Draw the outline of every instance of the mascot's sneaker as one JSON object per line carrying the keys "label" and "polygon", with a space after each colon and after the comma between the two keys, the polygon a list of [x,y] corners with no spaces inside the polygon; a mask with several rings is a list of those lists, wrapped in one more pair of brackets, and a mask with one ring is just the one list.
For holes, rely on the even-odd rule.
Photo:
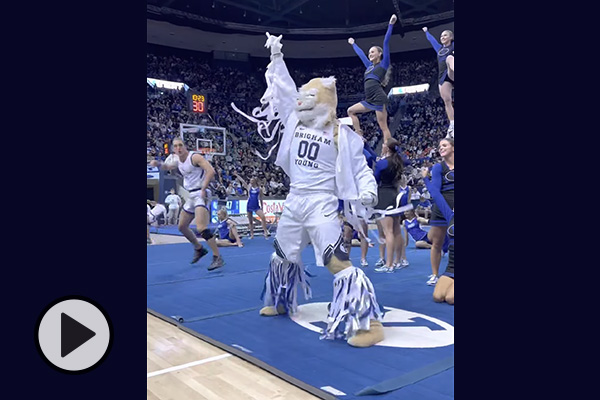
{"label": "mascot's sneaker", "polygon": [[203,247],[199,248],[201,249],[195,249],[194,252],[194,256],[191,262],[189,263],[193,264],[200,260],[200,258],[204,257],[209,252]]}
{"label": "mascot's sneaker", "polygon": [[286,314],[285,308],[284,308],[283,304],[278,304],[277,309],[273,306],[266,306],[261,309],[259,313],[263,316],[274,316]]}
{"label": "mascot's sneaker", "polygon": [[347,340],[348,344],[354,347],[370,347],[380,342],[384,339],[383,327],[380,321],[374,320],[370,320],[370,330],[359,330],[354,336]]}

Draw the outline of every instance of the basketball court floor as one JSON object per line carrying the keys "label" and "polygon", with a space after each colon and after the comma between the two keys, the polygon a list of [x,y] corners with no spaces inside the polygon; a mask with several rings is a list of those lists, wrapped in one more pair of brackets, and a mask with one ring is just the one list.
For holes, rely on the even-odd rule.
{"label": "basketball court floor", "polygon": [[[213,272],[207,271],[210,255],[191,266],[192,247],[183,237],[175,235],[151,234],[154,244],[147,247],[147,399],[154,399],[408,399],[441,400],[454,398],[454,306],[432,302],[433,288],[425,284],[430,273],[429,250],[416,250],[412,238],[407,249],[409,267],[391,274],[374,272],[374,264],[378,258],[377,248],[370,248],[367,259],[370,265],[365,270],[375,287],[379,303],[386,311],[383,321],[386,340],[368,349],[353,348],[342,341],[319,340],[319,331],[326,325],[327,305],[332,294],[332,275],[324,268],[316,267],[312,246],[304,250],[303,259],[309,273],[314,298],[307,300],[299,295],[300,311],[292,320],[287,315],[270,318],[259,316],[258,311],[262,306],[260,297],[274,240],[256,236],[254,240],[244,239],[245,247],[220,248],[226,265]],[[359,266],[360,248],[354,247],[350,255],[354,265]],[[447,260],[443,257],[440,272],[444,270]]]}

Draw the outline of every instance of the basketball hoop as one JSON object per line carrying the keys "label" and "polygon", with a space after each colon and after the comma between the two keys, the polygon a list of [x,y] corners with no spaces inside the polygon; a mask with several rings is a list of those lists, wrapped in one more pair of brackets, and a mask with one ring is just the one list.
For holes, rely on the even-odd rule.
{"label": "basketball hoop", "polygon": [[200,152],[205,159],[210,162],[212,162],[212,159],[215,154],[215,152],[211,150],[201,149]]}
{"label": "basketball hoop", "polygon": [[226,130],[225,128],[200,125],[184,124],[180,124],[180,136],[188,146],[189,150],[197,151],[201,154],[210,162],[216,154],[225,156],[227,153],[226,149],[227,145],[226,138]]}

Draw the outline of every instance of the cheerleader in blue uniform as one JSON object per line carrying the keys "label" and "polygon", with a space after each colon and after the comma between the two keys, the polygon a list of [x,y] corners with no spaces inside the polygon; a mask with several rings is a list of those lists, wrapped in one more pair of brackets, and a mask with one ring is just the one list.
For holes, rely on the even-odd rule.
{"label": "cheerleader in blue uniform", "polygon": [[450,123],[448,130],[447,137],[454,138],[454,110],[452,98],[452,91],[454,87],[454,36],[452,31],[448,30],[443,31],[440,37],[441,46],[437,41],[428,31],[427,27],[424,27],[423,30],[426,34],[427,38],[437,53],[438,57],[438,82],[440,95],[444,101],[446,113]]}
{"label": "cheerleader in blue uniform", "polygon": [[385,262],[382,256],[384,254],[380,247],[380,259],[376,265],[375,271],[391,273],[396,269],[400,269],[408,266],[408,262],[402,256],[405,245],[400,229],[400,217],[405,210],[400,210],[401,206],[400,204],[405,196],[400,195],[398,190],[402,175],[404,164],[403,160],[399,153],[399,143],[394,139],[387,140],[382,148],[382,159],[377,162],[374,173],[378,186],[378,202],[375,208],[385,216],[378,221],[378,225],[380,240],[385,239]]}
{"label": "cheerleader in blue uniform", "polygon": [[219,222],[217,228],[218,237],[216,241],[218,246],[221,247],[235,246],[242,247],[244,246],[238,233],[234,222],[229,218],[228,219],[228,214],[225,208],[223,208],[217,212]]}
{"label": "cheerleader in blue uniform", "polygon": [[348,115],[352,120],[354,130],[362,136],[363,134],[360,125],[358,114],[374,111],[376,112],[377,122],[383,133],[384,142],[392,138],[387,122],[387,113],[386,106],[389,101],[384,89],[388,85],[391,75],[391,68],[389,44],[394,24],[397,20],[396,14],[391,16],[383,44],[383,49],[377,45],[370,48],[368,56],[356,44],[353,38],[348,38],[348,43],[352,45],[353,49],[360,58],[366,68],[364,79],[365,100],[361,101],[347,109]]}
{"label": "cheerleader in blue uniform", "polygon": [[[418,218],[413,210],[409,210],[405,212],[404,227],[406,231],[405,238],[406,246],[408,246],[409,240],[409,234],[415,242],[415,247],[418,249],[431,249],[432,245],[432,241],[429,236],[429,232],[422,229]],[[442,249],[444,255],[448,252],[449,240],[447,235],[446,235]]]}
{"label": "cheerleader in blue uniform", "polygon": [[266,219],[262,207],[262,194],[256,178],[250,178],[250,185],[247,184],[244,179],[235,173],[234,175],[246,189],[249,195],[247,206],[247,213],[249,224],[250,239],[254,239],[254,222],[253,213],[256,213],[260,218],[265,238],[268,239],[270,235],[266,225]]}
{"label": "cheerleader in blue uniform", "polygon": [[447,266],[445,272],[436,282],[433,294],[433,298],[435,302],[445,302],[454,306],[454,207],[452,201],[452,209],[447,201],[448,197],[435,186],[434,182],[427,177],[428,172],[425,168],[422,173],[425,182],[438,208],[439,213],[448,221],[447,236],[449,239],[449,257]]}
{"label": "cheerleader in blue uniform", "polygon": [[[440,141],[439,152],[443,160],[433,166],[431,172],[431,185],[426,186],[433,197],[433,194],[430,186],[435,190],[440,192],[449,208],[454,211],[454,139],[446,138]],[[446,237],[449,221],[440,208],[440,206],[434,196],[434,202],[429,223],[432,226],[429,232],[429,236],[432,242],[431,259],[432,274],[427,284],[430,285],[435,285],[438,279],[438,275],[441,258],[443,243]]]}

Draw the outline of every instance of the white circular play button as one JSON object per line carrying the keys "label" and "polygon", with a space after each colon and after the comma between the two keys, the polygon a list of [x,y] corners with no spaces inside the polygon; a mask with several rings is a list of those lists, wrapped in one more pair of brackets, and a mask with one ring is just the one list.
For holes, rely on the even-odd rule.
{"label": "white circular play button", "polygon": [[36,328],[36,344],[41,356],[52,367],[62,372],[73,374],[84,373],[96,367],[105,360],[112,345],[113,336],[112,325],[105,311],[93,300],[80,296],[66,296],[58,299],[49,304],[39,318]]}

